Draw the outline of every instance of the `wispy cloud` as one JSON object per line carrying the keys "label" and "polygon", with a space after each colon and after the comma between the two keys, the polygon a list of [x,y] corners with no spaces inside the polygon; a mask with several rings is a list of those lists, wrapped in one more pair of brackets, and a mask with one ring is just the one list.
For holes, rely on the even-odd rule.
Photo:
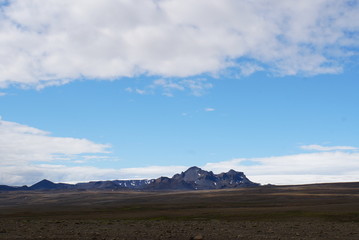
{"label": "wispy cloud", "polygon": [[189,89],[193,96],[201,96],[207,92],[207,90],[212,88],[214,86],[205,79],[184,79],[186,80],[182,80],[181,83],[182,85]]}
{"label": "wispy cloud", "polygon": [[[62,84],[80,78],[112,79],[142,75],[159,76],[163,78],[177,77],[186,79],[205,74],[216,74],[237,66],[240,75],[248,75],[256,71],[269,71],[281,75],[337,73],[342,71],[344,60],[357,56],[359,19],[359,6],[351,1],[319,0],[286,1],[267,0],[251,1],[234,1],[230,0],[216,1],[199,0],[137,1],[122,1],[114,0],[89,2],[85,0],[71,1],[43,0],[15,0],[1,6],[0,41],[0,87],[5,87],[10,84],[39,87]],[[194,95],[202,93],[195,91],[197,79],[187,83],[192,86]]]}
{"label": "wispy cloud", "polygon": [[205,108],[204,111],[208,112],[212,112],[216,110],[217,109],[211,108]]}
{"label": "wispy cloud", "polygon": [[176,92],[180,92],[187,91],[192,95],[197,96],[201,96],[206,93],[209,89],[214,86],[205,79],[182,79],[178,80],[164,79],[155,80],[149,85],[141,89],[137,88],[133,89],[134,88],[127,88],[126,91],[135,93],[143,95],[144,94],[153,94],[159,91],[163,96],[173,97]]}
{"label": "wispy cloud", "polygon": [[254,73],[259,71],[263,71],[264,69],[264,68],[255,63],[245,62],[246,63],[239,64],[240,74],[240,75],[244,76],[248,76]]}
{"label": "wispy cloud", "polygon": [[150,89],[157,89],[159,88],[163,90],[163,95],[169,96],[173,96],[173,92],[176,91],[183,91],[185,88],[185,86],[179,82],[175,82],[170,80],[162,79],[158,79],[154,81],[153,81],[152,85],[149,86]]}
{"label": "wispy cloud", "polygon": [[359,148],[350,146],[330,146],[312,145],[302,145],[304,146],[300,146],[300,148],[306,150],[323,151],[329,151],[346,150],[359,150]]}
{"label": "wispy cloud", "polygon": [[141,89],[128,87],[124,90],[131,93],[136,93],[142,95],[146,94],[146,91]]}

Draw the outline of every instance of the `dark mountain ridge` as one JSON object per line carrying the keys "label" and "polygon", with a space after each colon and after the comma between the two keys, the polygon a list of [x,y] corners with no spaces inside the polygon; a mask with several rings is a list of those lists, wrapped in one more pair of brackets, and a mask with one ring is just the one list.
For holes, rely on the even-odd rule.
{"label": "dark mountain ridge", "polygon": [[122,180],[94,181],[74,184],[54,183],[46,179],[43,180],[29,187],[25,186],[21,187],[15,187],[3,185],[0,185],[0,191],[32,190],[145,190],[151,191],[166,190],[205,190],[216,189],[235,188],[252,187],[259,186],[259,184],[251,182],[244,174],[243,172],[238,172],[234,170],[231,170],[225,173],[215,174],[211,171],[205,171],[198,167],[191,167],[185,171],[175,175],[171,178],[167,177],[160,177],[156,179],[134,180]]}
{"label": "dark mountain ridge", "polygon": [[259,184],[251,182],[244,174],[243,172],[239,172],[232,170],[226,173],[215,174],[211,171],[205,171],[200,168],[196,167],[192,167],[187,170],[179,174],[175,174],[172,178],[163,177],[156,179],[153,183],[148,184],[147,189],[158,190],[176,189],[181,190],[203,190],[216,189],[233,188],[250,187],[259,186]]}
{"label": "dark mountain ridge", "polygon": [[30,187],[29,186],[29,190],[47,190],[64,189],[69,189],[73,187],[71,184],[59,183],[54,183],[46,179],[45,179],[35,184]]}

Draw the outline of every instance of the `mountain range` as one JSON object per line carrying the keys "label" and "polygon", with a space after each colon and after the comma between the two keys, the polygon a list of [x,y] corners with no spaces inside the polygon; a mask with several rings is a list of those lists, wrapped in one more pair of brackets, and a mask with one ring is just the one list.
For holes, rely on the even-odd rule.
{"label": "mountain range", "polygon": [[171,178],[167,177],[160,177],[156,179],[134,180],[120,180],[94,181],[74,184],[58,183],[54,183],[45,179],[29,187],[28,186],[16,187],[4,185],[0,185],[0,191],[31,190],[146,190],[150,191],[167,190],[206,190],[215,189],[238,188],[259,186],[259,184],[252,182],[245,176],[243,172],[238,172],[234,170],[231,170],[225,173],[215,174],[211,171],[205,171],[198,167],[191,167],[185,171],[175,175]]}

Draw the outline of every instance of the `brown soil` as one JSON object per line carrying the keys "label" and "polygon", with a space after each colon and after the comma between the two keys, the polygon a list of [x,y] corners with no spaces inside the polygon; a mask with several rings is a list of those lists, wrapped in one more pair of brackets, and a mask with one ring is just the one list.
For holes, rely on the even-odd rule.
{"label": "brown soil", "polygon": [[85,191],[61,192],[57,191],[39,192],[0,192],[0,239],[354,239],[359,239],[359,183],[345,183],[341,184],[326,184],[295,186],[267,187],[205,191],[175,192],[151,192]]}

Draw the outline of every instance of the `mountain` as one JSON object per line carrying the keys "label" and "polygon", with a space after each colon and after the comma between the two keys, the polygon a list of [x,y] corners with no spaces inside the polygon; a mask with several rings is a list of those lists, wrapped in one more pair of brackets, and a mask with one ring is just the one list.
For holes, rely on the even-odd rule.
{"label": "mountain", "polygon": [[75,188],[81,190],[93,190],[97,189],[110,190],[115,190],[124,189],[112,181],[90,181],[92,182],[83,183],[79,183],[75,184]]}
{"label": "mountain", "polygon": [[149,191],[168,190],[205,190],[216,189],[235,188],[252,187],[259,186],[259,184],[251,182],[244,174],[243,172],[238,172],[234,170],[231,170],[225,173],[215,174],[211,171],[205,171],[198,167],[192,167],[183,172],[175,175],[171,178],[167,177],[161,177],[156,179],[134,180],[122,180],[94,181],[74,184],[54,183],[46,179],[43,180],[29,187],[25,186],[21,187],[15,187],[3,185],[0,185],[0,191],[31,190],[109,190],[145,190]]}
{"label": "mountain", "polygon": [[0,185],[0,191],[9,191],[24,190],[28,190],[28,187],[27,186],[17,187],[10,186],[4,185]]}
{"label": "mountain", "polygon": [[75,184],[75,189],[85,190],[96,189],[114,189],[112,190],[129,189],[134,190],[141,189],[144,185],[148,184],[154,180],[114,180],[112,181],[95,181],[84,183],[79,183]]}
{"label": "mountain", "polygon": [[29,187],[29,190],[46,190],[63,189],[69,189],[73,188],[73,185],[70,184],[58,183],[57,184],[50,181],[46,179],[43,180]]}
{"label": "mountain", "polygon": [[116,180],[112,181],[114,182],[120,186],[125,188],[134,189],[141,189],[142,187],[147,185],[153,182],[155,180],[153,179],[146,179],[144,180]]}
{"label": "mountain", "polygon": [[244,174],[243,172],[239,172],[232,170],[226,173],[215,174],[211,171],[208,172],[197,167],[192,167],[187,170],[179,174],[175,174],[172,178],[165,177],[161,177],[146,186],[145,189],[154,190],[203,190],[216,189],[235,188],[250,187],[259,186],[259,184],[251,182]]}

